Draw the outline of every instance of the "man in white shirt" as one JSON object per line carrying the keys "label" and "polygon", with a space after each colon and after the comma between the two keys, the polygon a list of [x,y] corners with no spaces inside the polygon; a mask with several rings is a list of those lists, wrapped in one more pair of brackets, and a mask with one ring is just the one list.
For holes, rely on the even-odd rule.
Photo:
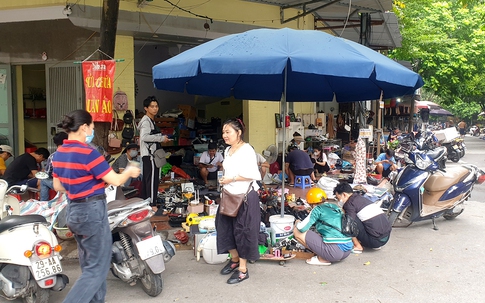
{"label": "man in white shirt", "polygon": [[208,180],[217,180],[217,171],[222,170],[222,163],[224,159],[221,153],[217,152],[217,143],[209,143],[208,147],[208,151],[203,152],[200,158],[199,164],[199,168],[200,174],[203,180],[206,185],[208,184]]}

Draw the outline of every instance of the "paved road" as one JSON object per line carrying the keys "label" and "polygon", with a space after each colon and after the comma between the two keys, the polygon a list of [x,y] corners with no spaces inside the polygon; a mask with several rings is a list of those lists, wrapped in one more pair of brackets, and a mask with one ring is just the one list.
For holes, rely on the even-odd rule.
{"label": "paved road", "polygon": [[[365,251],[360,255],[352,255],[340,263],[327,267],[309,266],[302,260],[293,259],[282,267],[275,262],[259,261],[249,266],[250,278],[238,285],[229,285],[225,283],[227,276],[222,276],[218,273],[222,265],[208,265],[202,260],[197,263],[191,251],[180,251],[168,264],[164,274],[164,291],[156,298],[147,297],[138,285],[130,287],[119,281],[110,274],[108,278],[108,294],[106,299],[108,303],[161,302],[249,302],[253,303],[272,302],[453,302],[483,302],[485,298],[485,291],[482,278],[485,271],[485,238],[483,234],[485,227],[485,203],[475,202],[468,202],[465,212],[453,221],[437,220],[439,231],[432,230],[431,222],[424,222],[405,228],[394,228],[390,241],[381,251]],[[74,282],[79,273],[76,261],[63,262],[65,271]],[[61,302],[68,289],[60,293],[53,293],[51,302]]]}
{"label": "paved road", "polygon": [[[164,290],[157,298],[148,297],[138,285],[131,287],[113,277],[109,273],[107,303],[162,302],[248,302],[252,303],[273,302],[454,302],[485,302],[485,290],[482,278],[485,271],[485,238],[482,234],[485,230],[485,184],[476,187],[471,201],[467,202],[464,213],[454,220],[437,219],[438,231],[433,230],[430,221],[414,224],[406,228],[395,228],[388,244],[380,251],[366,251],[361,255],[352,255],[340,263],[322,267],[306,265],[303,260],[292,259],[284,266],[279,266],[276,262],[260,261],[249,266],[250,279],[237,285],[229,285],[225,283],[227,276],[222,276],[218,273],[222,265],[208,265],[202,260],[197,263],[192,251],[179,251],[168,265],[164,274]],[[473,163],[485,170],[484,146],[485,141],[471,137],[465,137],[468,148],[467,153],[460,163]],[[65,272],[74,283],[80,273],[77,260],[65,260],[63,264]],[[51,293],[51,302],[62,302],[69,289],[57,293]],[[448,161],[449,166],[458,165]],[[0,299],[2,303],[7,301]]]}

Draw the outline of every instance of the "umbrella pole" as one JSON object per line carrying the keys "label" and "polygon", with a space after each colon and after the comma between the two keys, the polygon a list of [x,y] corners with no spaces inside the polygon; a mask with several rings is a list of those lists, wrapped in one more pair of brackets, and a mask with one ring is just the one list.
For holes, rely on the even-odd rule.
{"label": "umbrella pole", "polygon": [[287,80],[287,66],[285,66],[284,75],[284,88],[283,93],[281,98],[281,102],[283,122],[283,138],[282,165],[282,184],[281,205],[281,209],[280,213],[282,218],[284,217],[284,207],[286,198],[285,195],[285,160],[286,138],[286,121],[287,109],[286,102]]}

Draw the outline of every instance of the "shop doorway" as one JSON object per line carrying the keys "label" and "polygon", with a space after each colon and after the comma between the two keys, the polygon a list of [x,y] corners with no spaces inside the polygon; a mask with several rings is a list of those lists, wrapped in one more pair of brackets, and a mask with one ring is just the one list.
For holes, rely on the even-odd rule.
{"label": "shop doorway", "polygon": [[14,146],[13,137],[13,122],[10,113],[12,113],[12,94],[11,90],[12,76],[10,66],[6,65],[0,64],[0,145],[4,145]]}
{"label": "shop doorway", "polygon": [[52,141],[53,136],[59,131],[56,126],[64,114],[66,114],[73,110],[83,108],[83,90],[81,66],[70,63],[62,64],[44,64],[22,65],[22,85],[18,88],[22,89],[23,108],[24,112],[23,119],[24,130],[23,134],[23,138],[25,142],[25,152],[29,152],[37,148],[42,147],[48,148],[52,153],[56,148]]}

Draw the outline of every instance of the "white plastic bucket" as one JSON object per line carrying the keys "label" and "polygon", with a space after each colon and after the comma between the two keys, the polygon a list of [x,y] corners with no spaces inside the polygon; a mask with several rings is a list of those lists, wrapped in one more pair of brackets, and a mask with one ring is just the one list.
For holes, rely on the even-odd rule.
{"label": "white plastic bucket", "polygon": [[204,239],[202,244],[203,246],[202,252],[202,256],[205,262],[209,264],[220,264],[226,262],[228,258],[228,254],[217,254],[217,234],[215,231],[214,233],[208,234],[206,238]]}
{"label": "white plastic bucket", "polygon": [[293,235],[293,229],[295,218],[291,215],[284,215],[282,218],[281,215],[274,215],[270,216],[269,220],[271,228],[271,241],[273,246],[276,243]]}

